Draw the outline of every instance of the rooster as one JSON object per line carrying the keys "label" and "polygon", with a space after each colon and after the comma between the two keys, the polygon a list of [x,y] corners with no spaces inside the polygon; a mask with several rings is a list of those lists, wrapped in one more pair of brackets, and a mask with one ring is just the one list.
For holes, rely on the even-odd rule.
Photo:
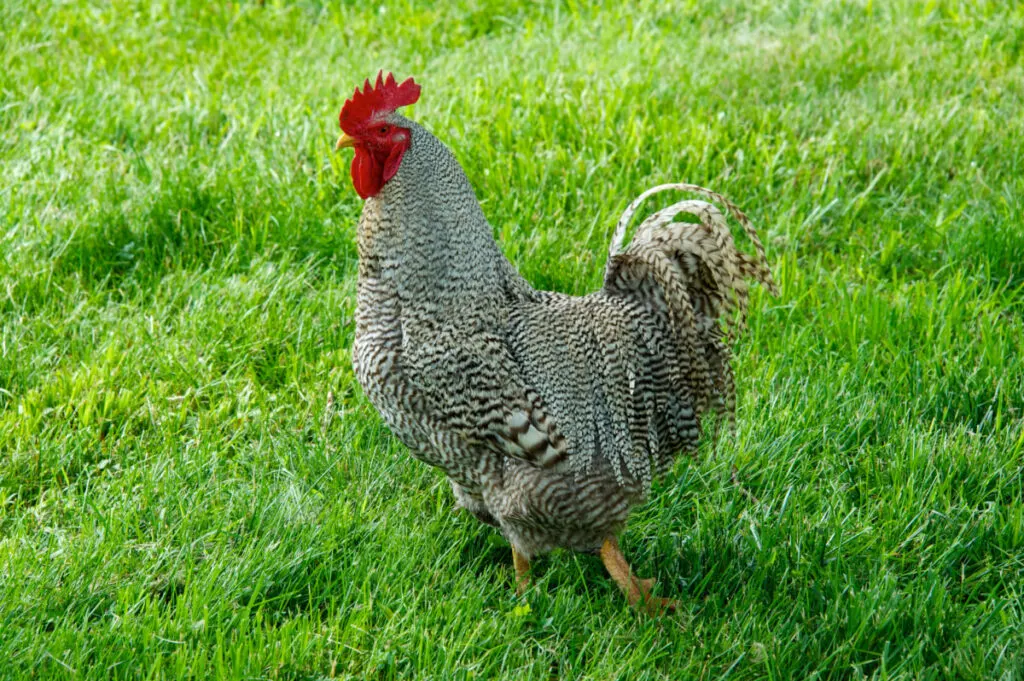
{"label": "rooster", "polygon": [[[382,72],[347,99],[340,113],[341,135],[335,148],[354,148],[351,180],[364,205],[357,232],[359,256],[354,369],[366,396],[413,456],[446,472],[457,503],[481,521],[499,528],[510,543],[518,592],[528,587],[530,559],[556,548],[596,553],[631,605],[657,612],[678,604],[652,594],[653,580],[635,577],[616,541],[633,507],[648,498],[653,478],[667,471],[678,453],[695,453],[706,416],[733,421],[735,390],[728,343],[746,316],[749,280],[776,292],[762,244],[745,215],[716,193],[688,184],[661,185],[647,191],[630,204],[614,230],[602,289],[584,297],[535,290],[503,255],[466,175],[449,149],[423,127],[395,111],[418,100],[421,87],[410,78],[401,83]],[[643,200],[666,190],[683,190],[720,202],[738,220],[755,247],[755,257],[738,250],[722,214],[713,204],[696,200],[681,201],[648,217],[624,247],[627,226]],[[674,221],[681,213],[698,221]]]}

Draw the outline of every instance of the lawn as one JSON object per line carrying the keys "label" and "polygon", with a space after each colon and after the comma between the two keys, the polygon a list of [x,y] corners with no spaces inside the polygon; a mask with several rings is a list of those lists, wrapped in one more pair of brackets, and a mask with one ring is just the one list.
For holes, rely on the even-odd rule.
{"label": "lawn", "polygon": [[[389,679],[1024,679],[1024,21],[1024,6],[1006,2],[740,0],[619,3],[387,0],[375,3],[2,0],[0,21],[0,678]],[[600,286],[608,239],[625,203],[654,183],[686,180],[719,190],[746,210],[762,232],[782,293],[776,300],[759,291],[737,350],[738,430],[660,480],[621,538],[626,555],[684,607],[674,617],[648,618],[631,611],[595,557],[558,552],[535,563],[532,590],[515,596],[508,544],[454,506],[444,476],[410,458],[362,395],[351,368],[359,200],[349,179],[350,152],[334,154],[338,110],[355,85],[382,68],[418,78],[424,95],[407,113],[435,132],[461,159],[505,252],[536,286],[583,294]]]}

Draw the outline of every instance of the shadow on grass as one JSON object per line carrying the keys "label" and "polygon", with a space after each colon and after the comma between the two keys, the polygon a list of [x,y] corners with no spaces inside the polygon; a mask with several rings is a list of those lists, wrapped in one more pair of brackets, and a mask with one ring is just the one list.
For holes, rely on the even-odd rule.
{"label": "shadow on grass", "polygon": [[136,214],[123,207],[125,202],[115,189],[99,203],[104,207],[82,224],[71,226],[56,237],[51,272],[57,281],[76,278],[88,289],[112,292],[125,288],[155,289],[166,272],[184,269],[215,269],[227,275],[242,270],[257,256],[274,260],[288,256],[292,261],[311,258],[332,262],[355,259],[354,226],[358,216],[348,214],[351,206],[339,205],[333,197],[317,197],[285,186],[279,196],[232,182],[207,187],[190,170],[165,181],[149,205]]}

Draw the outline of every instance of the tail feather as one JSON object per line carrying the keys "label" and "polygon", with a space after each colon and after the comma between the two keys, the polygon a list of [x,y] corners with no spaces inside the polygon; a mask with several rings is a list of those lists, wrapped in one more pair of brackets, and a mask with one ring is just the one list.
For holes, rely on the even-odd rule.
{"label": "tail feather", "polygon": [[[644,192],[629,205],[618,221],[610,245],[606,279],[616,266],[615,258],[622,254],[626,231],[640,205],[653,194],[671,190],[684,191],[700,195],[722,204],[739,223],[753,244],[756,251],[756,258],[738,250],[723,214],[715,205],[704,201],[692,200],[680,201],[649,216],[637,229],[628,250],[638,247],[645,243],[657,243],[678,259],[687,251],[694,257],[705,262],[716,285],[713,290],[722,294],[723,309],[715,309],[721,313],[728,313],[735,305],[741,312],[739,323],[744,322],[749,299],[747,279],[761,283],[774,297],[779,293],[771,273],[763,244],[748,217],[733,203],[718,193],[696,185],[684,183],[658,185]],[[687,213],[699,218],[700,224],[672,222],[679,213]],[[707,243],[707,237],[714,238],[714,248]]]}
{"label": "tail feather", "polygon": [[[608,295],[625,296],[642,303],[654,317],[665,320],[674,346],[661,354],[667,364],[668,394],[655,396],[658,407],[666,416],[660,440],[674,449],[692,449],[697,442],[694,433],[675,433],[674,423],[691,421],[711,411],[734,422],[735,388],[728,342],[743,328],[749,304],[749,281],[761,283],[772,295],[778,295],[761,240],[745,214],[719,194],[692,184],[666,184],[649,189],[632,202],[620,218],[613,236],[605,276],[604,290]],[[628,246],[624,246],[626,230],[641,203],[653,194],[670,190],[684,190],[718,202],[737,220],[754,245],[756,256],[738,250],[722,212],[713,204],[699,200],[683,200],[652,214],[638,226]],[[658,452],[659,469],[668,464],[674,452]],[[674,222],[676,216],[685,213],[695,216],[700,222]]]}
{"label": "tail feather", "polygon": [[[671,183],[656,186],[647,190],[631,202],[618,221],[610,245],[610,259],[621,253],[627,228],[640,205],[648,198],[657,193],[673,190],[694,193],[722,204],[739,223],[754,245],[758,257],[754,259],[747,257],[741,258],[755,268],[756,274],[755,279],[764,285],[772,295],[779,295],[771,274],[764,247],[756,231],[746,214],[733,203],[718,193],[697,185],[686,183]],[[641,231],[646,224],[652,227],[666,225],[680,212],[689,212],[700,218],[707,229],[721,238],[721,242],[730,244],[732,252],[737,252],[731,234],[725,224],[720,211],[712,205],[705,202],[693,201],[682,201],[652,215],[641,226]],[[707,206],[712,211],[706,219],[702,213]],[[667,215],[667,220],[661,221]]]}

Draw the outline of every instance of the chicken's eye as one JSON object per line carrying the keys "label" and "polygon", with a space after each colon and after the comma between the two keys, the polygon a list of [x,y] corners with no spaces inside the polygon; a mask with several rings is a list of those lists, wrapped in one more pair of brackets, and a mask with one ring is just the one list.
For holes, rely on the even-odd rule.
{"label": "chicken's eye", "polygon": [[387,125],[384,125],[379,128],[379,132],[382,136],[383,135],[387,133],[389,129]]}

